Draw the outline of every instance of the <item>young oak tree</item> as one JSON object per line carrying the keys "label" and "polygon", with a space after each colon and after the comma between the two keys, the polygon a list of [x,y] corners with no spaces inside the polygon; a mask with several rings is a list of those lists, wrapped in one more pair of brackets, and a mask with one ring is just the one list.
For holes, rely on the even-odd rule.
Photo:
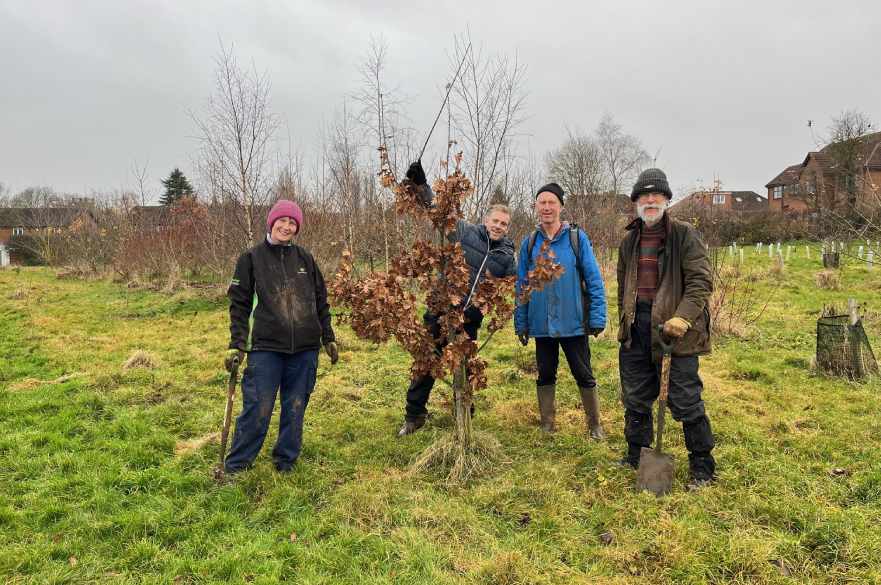
{"label": "young oak tree", "polygon": [[[413,357],[412,375],[430,374],[439,380],[451,375],[454,401],[455,431],[428,449],[416,462],[417,468],[439,464],[450,466],[448,481],[463,482],[486,469],[497,442],[489,436],[476,441],[472,428],[470,409],[474,393],[487,386],[486,363],[478,354],[493,335],[509,322],[515,309],[513,291],[516,277],[497,278],[488,273],[480,282],[470,301],[488,320],[488,338],[480,346],[464,333],[464,300],[469,292],[469,270],[459,243],[450,240],[462,215],[463,202],[475,192],[472,183],[461,170],[462,154],[455,155],[453,171],[433,183],[434,205],[426,208],[418,199],[415,186],[409,181],[398,182],[391,168],[385,148],[380,146],[382,184],[394,193],[396,214],[430,222],[434,229],[434,238],[417,238],[408,251],[401,242],[402,252],[391,259],[387,272],[371,274],[361,279],[356,277],[351,253],[345,251],[337,274],[329,286],[337,304],[350,309],[343,317],[359,337],[379,344],[394,339]],[[530,272],[528,284],[518,302],[526,302],[530,293],[562,274],[563,268],[555,262],[549,248],[537,256],[535,270]],[[419,315],[423,303],[432,314],[440,315],[440,336],[448,343],[440,350]]]}

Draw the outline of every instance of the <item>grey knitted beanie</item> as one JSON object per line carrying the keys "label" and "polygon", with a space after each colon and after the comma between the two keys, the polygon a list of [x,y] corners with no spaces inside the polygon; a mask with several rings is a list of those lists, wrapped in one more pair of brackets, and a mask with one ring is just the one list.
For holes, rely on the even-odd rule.
{"label": "grey knitted beanie", "polygon": [[643,171],[639,176],[633,187],[630,197],[632,201],[636,201],[640,194],[655,192],[663,193],[668,199],[672,199],[673,195],[664,172],[657,168],[651,168]]}

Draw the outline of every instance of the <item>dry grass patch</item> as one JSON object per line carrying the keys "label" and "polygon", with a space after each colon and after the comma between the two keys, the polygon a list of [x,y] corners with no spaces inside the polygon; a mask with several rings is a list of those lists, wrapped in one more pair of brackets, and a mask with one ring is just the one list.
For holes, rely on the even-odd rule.
{"label": "dry grass patch", "polygon": [[508,428],[537,426],[539,422],[537,407],[535,400],[520,399],[496,403],[493,407],[492,414],[503,422],[503,426]]}
{"label": "dry grass patch", "polygon": [[143,350],[137,350],[123,363],[123,369],[126,370],[138,368],[151,369],[155,369],[158,364],[156,357],[152,354]]}
{"label": "dry grass patch", "polygon": [[174,454],[179,457],[201,449],[206,445],[210,443],[218,443],[220,436],[220,432],[214,432],[203,436],[184,440],[177,441],[174,448]]}
{"label": "dry grass patch", "polygon": [[53,380],[43,380],[35,378],[26,378],[9,386],[9,390],[28,390],[36,388],[40,386],[61,384],[86,375],[82,372],[75,372],[63,375]]}
{"label": "dry grass patch", "polygon": [[840,277],[838,272],[833,270],[823,270],[816,273],[815,278],[816,285],[819,289],[830,290],[840,290]]}
{"label": "dry grass patch", "polygon": [[501,445],[495,437],[487,433],[474,430],[470,447],[463,450],[458,442],[455,432],[445,433],[417,457],[411,468],[411,473],[418,474],[434,470],[447,471],[446,484],[455,486],[467,484],[469,481],[486,476],[496,469],[501,462],[506,462]]}

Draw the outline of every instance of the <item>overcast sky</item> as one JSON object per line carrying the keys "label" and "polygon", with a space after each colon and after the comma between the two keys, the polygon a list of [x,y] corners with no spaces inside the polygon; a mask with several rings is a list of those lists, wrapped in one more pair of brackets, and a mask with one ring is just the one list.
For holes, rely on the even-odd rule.
{"label": "overcast sky", "polygon": [[359,69],[372,37],[383,36],[389,48],[388,78],[406,94],[410,122],[421,132],[429,128],[450,69],[448,56],[455,35],[469,27],[473,41],[488,52],[515,56],[526,66],[527,120],[521,127],[520,153],[541,156],[564,140],[568,128],[591,131],[607,111],[654,154],[677,192],[718,175],[726,189],[765,191],[762,185],[816,146],[806,120],[814,120],[817,137],[825,132],[831,117],[848,108],[860,109],[881,127],[881,1],[691,1],[623,0],[600,2],[365,1],[208,2],[0,0],[0,181],[15,191],[31,185],[46,185],[67,193],[105,192],[134,186],[133,163],[147,164],[150,187],[158,197],[161,181],[175,165],[192,176],[197,133],[187,112],[201,111],[213,89],[213,61],[221,41],[233,45],[238,59],[268,73],[272,83],[272,108],[282,116],[296,149],[308,157],[318,146],[320,127],[341,108],[344,96],[359,88]]}

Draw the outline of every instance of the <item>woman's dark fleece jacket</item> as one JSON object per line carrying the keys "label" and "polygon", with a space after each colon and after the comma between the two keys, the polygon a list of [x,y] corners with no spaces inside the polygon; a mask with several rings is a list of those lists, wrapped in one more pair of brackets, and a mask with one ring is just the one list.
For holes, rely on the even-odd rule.
{"label": "woman's dark fleece jacket", "polygon": [[293,354],[301,351],[316,349],[335,340],[324,279],[311,254],[298,245],[276,245],[265,241],[254,246],[239,257],[228,292],[230,303],[230,348],[246,351],[273,351]]}

